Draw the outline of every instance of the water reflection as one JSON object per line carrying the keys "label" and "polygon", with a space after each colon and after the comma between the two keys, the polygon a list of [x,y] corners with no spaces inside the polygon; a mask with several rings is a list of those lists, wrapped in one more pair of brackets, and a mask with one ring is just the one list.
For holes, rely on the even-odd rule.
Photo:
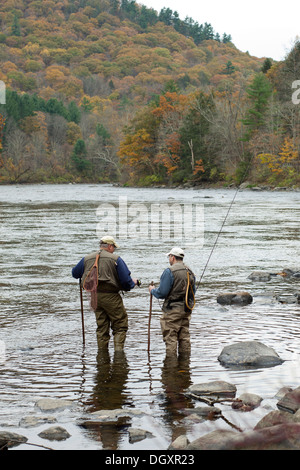
{"label": "water reflection", "polygon": [[[99,350],[96,359],[96,367],[97,371],[94,380],[93,392],[87,403],[88,407],[88,411],[92,412],[100,410],[108,410],[120,409],[124,407],[132,405],[132,400],[130,399],[126,390],[126,383],[128,379],[129,368],[127,359],[124,351],[115,351],[112,360],[108,350]],[[122,429],[128,425],[126,418],[122,418],[112,422],[104,422],[94,425],[93,437],[102,443],[103,449],[118,449],[120,438],[121,440]]]}
{"label": "water reflection", "polygon": [[93,404],[90,411],[94,411],[106,409],[118,409],[124,406],[128,406],[132,403],[126,391],[126,387],[125,386],[128,379],[129,367],[125,351],[118,351],[114,352],[112,361],[109,350],[99,351],[96,359],[97,361],[97,372],[95,376],[95,385],[93,390],[92,401]]}
{"label": "water reflection", "polygon": [[166,355],[163,365],[161,379],[163,388],[165,393],[163,402],[161,405],[164,410],[166,423],[172,428],[172,442],[181,435],[185,435],[187,430],[182,420],[184,419],[183,410],[187,408],[192,408],[193,404],[190,398],[185,395],[185,390],[192,384],[191,380],[190,363],[190,355],[187,354],[183,355]]}

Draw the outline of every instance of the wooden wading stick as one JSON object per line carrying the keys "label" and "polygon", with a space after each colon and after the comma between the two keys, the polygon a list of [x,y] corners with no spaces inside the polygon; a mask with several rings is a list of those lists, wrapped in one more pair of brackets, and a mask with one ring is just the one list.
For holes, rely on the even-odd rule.
{"label": "wooden wading stick", "polygon": [[[152,299],[153,297],[150,291],[150,305],[149,312],[148,329],[148,355],[150,351],[150,326],[151,322],[152,308]],[[153,280],[150,285],[154,285],[154,284]]]}
{"label": "wooden wading stick", "polygon": [[81,278],[79,279],[80,293],[81,311],[82,330],[83,343],[85,346],[85,337],[84,320],[83,305],[82,288]]}

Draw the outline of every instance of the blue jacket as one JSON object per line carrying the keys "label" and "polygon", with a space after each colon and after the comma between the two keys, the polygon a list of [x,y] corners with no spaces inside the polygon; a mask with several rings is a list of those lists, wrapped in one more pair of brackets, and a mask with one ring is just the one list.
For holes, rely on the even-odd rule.
{"label": "blue jacket", "polygon": [[[131,277],[131,274],[126,264],[121,257],[118,257],[116,264],[117,273],[119,278],[119,280],[123,290],[128,291],[134,288],[135,286],[134,282]],[[84,271],[84,257],[83,257],[76,266],[72,268],[72,276],[77,279],[82,278]]]}
{"label": "blue jacket", "polygon": [[166,268],[162,274],[160,280],[160,284],[158,288],[152,289],[151,294],[155,296],[155,297],[159,299],[163,299],[166,298],[170,291],[173,285],[174,281],[174,277],[170,269]]}
{"label": "blue jacket", "polygon": [[[151,294],[155,296],[156,298],[161,299],[165,299],[168,295],[171,290],[172,287],[174,282],[174,276],[171,271],[170,268],[166,268],[163,272],[160,279],[160,283],[158,287],[159,288],[152,289]],[[193,291],[196,292],[196,285],[194,285]]]}

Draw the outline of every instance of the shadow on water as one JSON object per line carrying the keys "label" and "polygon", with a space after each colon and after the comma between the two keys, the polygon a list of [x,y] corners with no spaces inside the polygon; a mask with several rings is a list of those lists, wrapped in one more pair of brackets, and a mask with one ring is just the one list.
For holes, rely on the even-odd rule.
{"label": "shadow on water", "polygon": [[[254,283],[247,278],[254,269],[275,273],[287,268],[299,270],[297,253],[299,249],[300,193],[269,193],[241,192],[235,202],[197,294],[197,303],[193,313],[190,327],[192,350],[189,358],[166,359],[159,324],[161,309],[160,302],[154,301],[151,328],[151,354],[147,355],[147,332],[149,308],[148,284],[153,280],[158,283],[162,271],[167,265],[166,254],[173,245],[182,245],[186,252],[186,260],[199,278],[233,196],[232,190],[185,190],[118,188],[107,185],[0,186],[1,307],[0,312],[0,397],[0,428],[24,434],[34,443],[46,443],[37,434],[48,425],[20,430],[19,422],[21,417],[39,413],[34,404],[41,398],[66,398],[74,401],[75,407],[57,413],[56,418],[72,434],[68,440],[52,444],[56,449],[166,449],[177,435],[186,434],[190,440],[213,429],[216,424],[187,421],[183,412],[199,405],[184,395],[184,390],[191,384],[222,379],[236,385],[239,394],[249,392],[261,395],[266,403],[253,414],[252,422],[246,415],[235,424],[249,430],[265,413],[277,407],[272,399],[282,386],[299,387],[299,326],[300,306],[296,304],[280,304],[276,296],[298,290],[298,281],[275,277],[265,283]],[[196,202],[204,206],[204,244],[162,237],[144,239],[137,235],[120,238],[120,253],[134,276],[142,280],[142,287],[124,295],[124,302],[129,316],[129,328],[124,356],[114,356],[112,345],[107,355],[97,355],[94,313],[90,312],[88,300],[84,299],[86,346],[82,346],[78,282],[71,278],[71,269],[84,255],[98,248],[98,225],[97,208],[102,202],[117,205],[119,196],[127,196],[129,203],[137,201],[149,208],[152,203]],[[249,370],[225,369],[217,359],[223,347],[235,341],[257,340],[275,349],[285,363],[273,368]],[[142,416],[123,417],[87,428],[76,425],[95,411],[119,408],[141,410]],[[220,307],[216,301],[217,293],[246,289],[253,297],[253,303],[245,307]],[[134,427],[148,430],[152,437],[132,443],[129,439],[129,430]]]}

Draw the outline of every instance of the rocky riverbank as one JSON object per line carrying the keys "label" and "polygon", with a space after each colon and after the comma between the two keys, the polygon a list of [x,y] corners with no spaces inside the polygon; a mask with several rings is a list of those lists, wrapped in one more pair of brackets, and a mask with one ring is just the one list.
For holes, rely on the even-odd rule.
{"label": "rocky riverbank", "polygon": [[[201,436],[190,442],[186,435],[182,435],[169,445],[168,450],[274,450],[300,450],[300,387],[293,389],[282,389],[278,391],[277,410],[272,410],[261,419],[252,430],[244,431],[231,424],[226,417],[226,408],[241,413],[247,414],[259,407],[263,401],[263,397],[255,394],[245,393],[236,398],[236,390],[235,385],[217,381],[204,384],[195,384],[185,392],[195,400],[195,408],[181,410],[185,423],[199,423],[207,420],[216,422],[216,430]],[[71,405],[64,400],[44,399],[40,409],[47,413],[51,411],[51,415],[33,415],[22,418],[20,422],[20,430],[30,427],[32,428],[41,424],[50,425],[37,435],[45,441],[44,448],[51,449],[51,442],[66,440],[71,437],[68,431],[57,423],[55,412]],[[82,428],[95,430],[106,424],[118,428],[120,420],[145,417],[145,413],[140,409],[125,409],[103,410],[92,413],[85,419],[76,424]],[[1,430],[0,435],[0,449],[5,450],[26,443],[32,445],[24,435]],[[149,439],[146,447],[148,450],[154,433],[140,427],[128,427],[129,442],[134,443],[145,439]],[[197,402],[204,403],[204,406],[198,406]],[[220,426],[219,422],[223,422],[225,427]],[[223,410],[216,406],[222,404]]]}
{"label": "rocky riverbank", "polygon": [[[201,423],[205,421],[216,422],[215,430],[190,441],[187,435],[181,435],[168,445],[165,450],[236,450],[240,449],[259,450],[300,450],[300,387],[293,389],[284,387],[276,395],[276,408],[266,413],[253,428],[244,430],[240,427],[233,424],[229,417],[233,413],[248,415],[262,405],[264,398],[253,393],[246,393],[236,396],[237,390],[236,385],[222,381],[213,381],[206,383],[194,384],[182,392],[193,401],[193,408],[181,409],[182,419],[178,419],[178,427],[183,423],[187,429],[196,423]],[[4,430],[0,432],[0,450],[12,448],[21,444],[29,444],[27,437],[22,434],[22,430],[44,425],[44,429],[35,436],[45,441],[45,445],[38,445],[47,449],[51,449],[51,443],[58,441],[65,441],[71,437],[70,432],[59,424],[59,411],[78,405],[74,401],[58,399],[41,399],[35,403],[35,409],[31,415],[22,417],[19,423],[20,433],[14,433]],[[154,436],[153,431],[136,424],[145,422],[145,411],[134,408],[122,408],[111,410],[101,410],[89,413],[74,424],[80,428],[94,432],[107,425],[114,429],[115,433],[125,420],[129,443],[132,444],[147,439],[146,449],[151,448],[151,440]],[[272,367],[283,362],[274,350],[260,343],[253,341],[226,346],[217,359],[225,365],[240,367]],[[134,425],[129,424],[134,418]]]}

